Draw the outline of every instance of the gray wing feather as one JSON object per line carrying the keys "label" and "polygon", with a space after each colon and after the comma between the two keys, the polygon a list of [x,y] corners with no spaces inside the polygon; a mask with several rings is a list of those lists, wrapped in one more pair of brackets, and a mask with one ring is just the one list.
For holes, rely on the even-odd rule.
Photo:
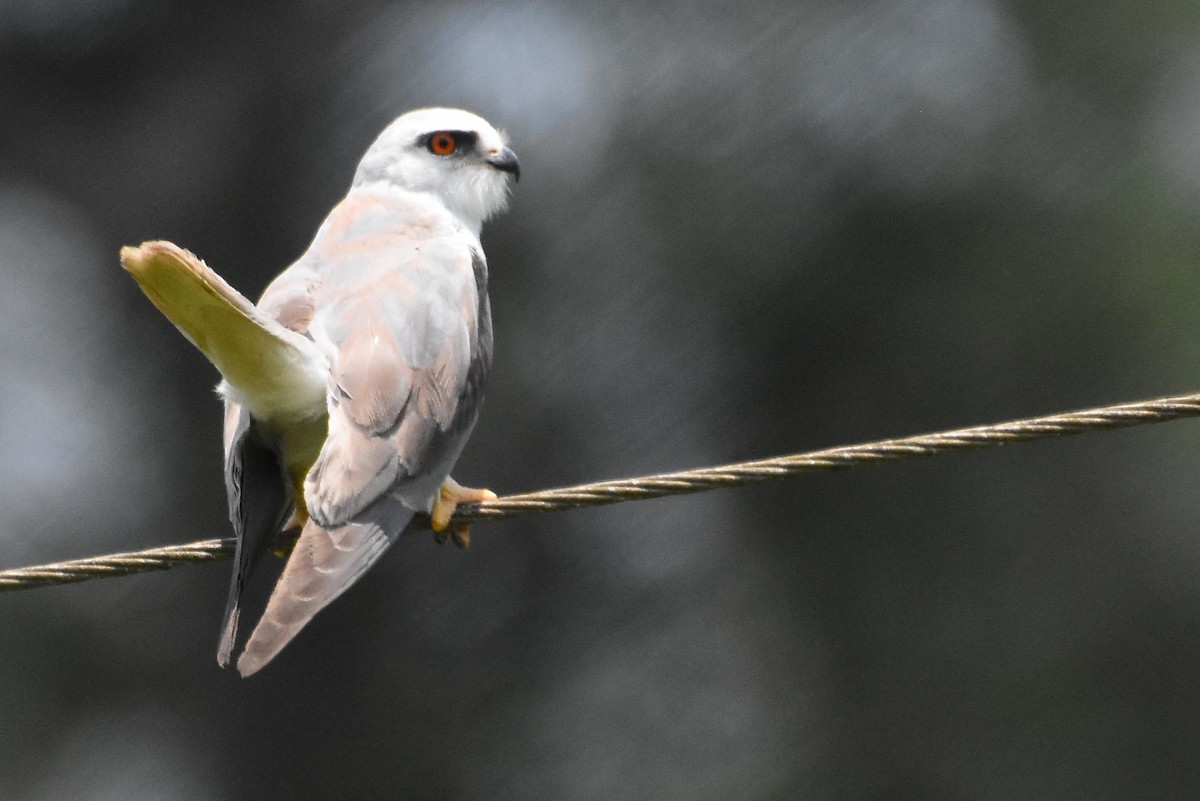
{"label": "gray wing feather", "polygon": [[241,602],[246,582],[272,539],[282,526],[291,509],[277,453],[261,443],[255,435],[253,422],[248,412],[237,403],[226,403],[226,484],[231,521],[236,535],[235,567],[232,577],[217,656],[218,664],[229,667],[236,638]]}

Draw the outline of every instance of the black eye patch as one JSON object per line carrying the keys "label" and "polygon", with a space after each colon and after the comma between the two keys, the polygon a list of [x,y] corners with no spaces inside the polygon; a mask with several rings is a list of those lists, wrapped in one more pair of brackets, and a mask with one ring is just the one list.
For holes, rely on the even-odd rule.
{"label": "black eye patch", "polygon": [[444,157],[467,152],[475,149],[478,139],[478,134],[470,131],[450,130],[442,130],[421,135],[418,139],[417,144],[423,147],[433,154]]}

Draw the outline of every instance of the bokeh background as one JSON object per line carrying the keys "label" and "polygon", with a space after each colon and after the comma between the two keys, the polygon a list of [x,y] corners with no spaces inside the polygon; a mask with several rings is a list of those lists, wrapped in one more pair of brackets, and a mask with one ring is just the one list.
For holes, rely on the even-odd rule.
{"label": "bokeh background", "polygon": [[[488,404],[455,476],[506,493],[722,462],[1200,390],[1200,6],[1174,0],[1119,4],[930,0],[887,2],[233,2],[4,0],[0,17],[0,563],[7,567],[226,535],[216,373],[148,303],[116,263],[119,245],[164,237],[194,250],[251,297],[303,250],[375,134],[400,111],[431,103],[471,107],[508,131],[525,170],[510,213],[485,228],[498,345]],[[477,526],[469,553],[408,537],[263,673],[245,682],[213,661],[229,564],[0,596],[0,799],[825,799],[1196,798],[1200,786],[1200,426],[1181,422],[678,498]]]}

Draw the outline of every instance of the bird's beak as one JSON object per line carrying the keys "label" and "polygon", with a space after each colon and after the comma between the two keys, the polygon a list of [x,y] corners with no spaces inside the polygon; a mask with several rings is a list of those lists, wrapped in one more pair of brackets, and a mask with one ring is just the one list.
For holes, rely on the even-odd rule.
{"label": "bird's beak", "polygon": [[507,145],[486,159],[486,163],[498,170],[512,174],[515,180],[519,181],[520,175],[520,167],[518,159],[516,155]]}

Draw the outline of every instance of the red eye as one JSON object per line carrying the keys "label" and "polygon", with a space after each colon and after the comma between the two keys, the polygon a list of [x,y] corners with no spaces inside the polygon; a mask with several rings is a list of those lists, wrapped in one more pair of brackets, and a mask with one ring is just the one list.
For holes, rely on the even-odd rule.
{"label": "red eye", "polygon": [[438,132],[433,134],[429,140],[428,147],[431,153],[441,156],[446,156],[450,155],[456,151],[458,144],[455,135],[450,132]]}

